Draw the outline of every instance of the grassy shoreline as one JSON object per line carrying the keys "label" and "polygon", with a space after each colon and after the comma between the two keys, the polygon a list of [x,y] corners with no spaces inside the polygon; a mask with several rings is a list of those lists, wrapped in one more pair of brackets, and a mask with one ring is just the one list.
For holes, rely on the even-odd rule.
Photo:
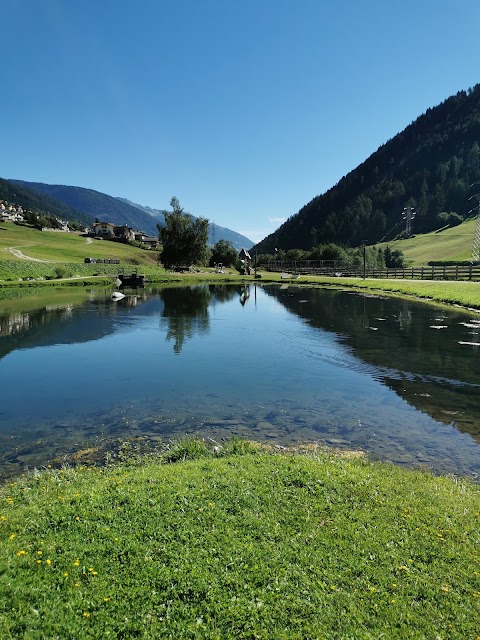
{"label": "grassy shoreline", "polygon": [[[187,274],[169,273],[162,269],[146,268],[145,272],[151,284],[174,284],[190,286],[201,283],[218,284],[261,284],[279,283],[291,286],[321,286],[331,288],[351,288],[357,290],[406,297],[434,303],[461,306],[471,310],[480,310],[480,282],[453,281],[390,280],[384,279],[340,278],[310,276],[304,276],[294,281],[282,279],[280,274],[261,272],[261,279],[255,280],[253,276],[243,276],[235,273],[219,274],[208,271]],[[47,286],[89,286],[94,285],[113,286],[115,275],[104,274],[97,276],[79,276],[72,278],[54,279],[48,280],[0,281],[0,291],[4,288]],[[94,265],[84,265],[89,267]]]}
{"label": "grassy shoreline", "polygon": [[318,638],[367,639],[379,637],[477,639],[480,626],[480,588],[479,545],[480,487],[470,483],[361,459],[345,459],[312,448],[307,454],[284,455],[243,441],[231,441],[219,452],[198,441],[186,441],[167,448],[161,456],[124,460],[104,468],[48,469],[25,476],[0,488],[0,528],[3,544],[0,548],[0,628],[5,638]]}

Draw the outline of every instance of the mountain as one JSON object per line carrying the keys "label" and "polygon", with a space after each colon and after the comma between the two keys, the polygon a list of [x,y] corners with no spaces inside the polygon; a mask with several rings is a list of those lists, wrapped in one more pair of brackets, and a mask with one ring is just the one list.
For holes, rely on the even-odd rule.
{"label": "mountain", "polygon": [[165,226],[164,210],[156,209],[147,206],[143,206],[133,202],[125,198],[117,197],[116,199],[129,205],[135,207],[153,217],[161,226]]}
{"label": "mountain", "polygon": [[11,180],[12,183],[28,188],[40,194],[45,194],[66,205],[80,211],[89,218],[89,225],[97,218],[103,221],[108,221],[118,225],[126,225],[135,229],[151,235],[158,235],[156,224],[152,217],[142,211],[111,196],[97,191],[80,187],[61,185],[55,185],[17,180]]}
{"label": "mountain", "polygon": [[446,213],[458,214],[449,218],[459,222],[466,217],[473,205],[467,201],[476,191],[469,186],[480,179],[480,83],[472,89],[461,91],[425,113],[379,149],[325,193],[316,197],[271,234],[253,248],[259,252],[273,253],[275,249],[310,249],[317,244],[331,242],[347,246],[359,246],[365,242],[372,244],[384,238],[390,239],[398,236],[402,229],[402,212],[404,207],[416,207],[416,215],[412,227],[413,233],[424,233],[445,226]]}
{"label": "mountain", "polygon": [[[209,242],[212,246],[221,239],[231,242],[234,247],[239,250],[243,248],[250,249],[254,243],[246,237],[230,229],[216,225],[215,223],[209,223]],[[164,216],[165,210],[153,209],[147,206],[140,205],[123,198],[117,198],[121,201],[139,209],[153,217],[161,226],[165,226],[165,218]]]}
{"label": "mountain", "polygon": [[[80,187],[61,185],[56,185],[18,180],[10,180],[5,182],[15,185],[14,191],[17,192],[20,188],[36,193],[38,197],[48,198],[49,202],[57,201],[57,206],[66,207],[78,214],[76,219],[91,225],[95,218],[104,221],[108,221],[118,225],[126,225],[154,236],[158,235],[157,223],[164,227],[165,223],[163,211],[142,206],[123,198],[118,198],[90,189]],[[252,241],[234,231],[211,223],[209,227],[210,233],[210,242],[213,244],[221,239],[229,240],[235,248],[239,250],[244,247],[248,249],[253,245]],[[18,199],[14,201],[21,203]]]}
{"label": "mountain", "polygon": [[15,182],[0,178],[0,200],[5,200],[13,204],[21,205],[24,210],[31,210],[43,215],[51,215],[64,220],[72,221],[74,220],[90,226],[92,221],[91,216],[75,209],[55,199],[48,195],[26,187],[26,183]]}

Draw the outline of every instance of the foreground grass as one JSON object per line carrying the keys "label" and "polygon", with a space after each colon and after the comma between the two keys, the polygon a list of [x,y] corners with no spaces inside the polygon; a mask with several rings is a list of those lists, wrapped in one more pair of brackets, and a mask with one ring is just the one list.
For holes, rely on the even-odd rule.
{"label": "foreground grass", "polygon": [[47,470],[22,478],[0,490],[1,511],[0,520],[0,636],[7,638],[338,638],[446,638],[477,639],[480,626],[480,585],[479,548],[480,487],[368,461],[340,459],[327,454],[289,455],[262,452],[247,443],[231,442],[225,455],[208,454],[204,444],[188,442],[175,446],[162,458],[109,467]]}

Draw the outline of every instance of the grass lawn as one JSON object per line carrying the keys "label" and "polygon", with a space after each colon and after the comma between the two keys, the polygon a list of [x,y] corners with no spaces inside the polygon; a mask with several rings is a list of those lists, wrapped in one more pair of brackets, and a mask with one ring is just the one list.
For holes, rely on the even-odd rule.
{"label": "grass lawn", "polygon": [[158,253],[153,251],[147,251],[119,243],[102,240],[95,240],[87,245],[86,238],[75,233],[68,233],[45,231],[40,231],[6,222],[0,224],[0,260],[16,260],[26,262],[23,258],[18,258],[9,251],[10,246],[16,248],[29,257],[60,263],[83,263],[85,257],[104,258],[118,258],[123,263],[143,265],[154,265],[157,261]]}
{"label": "grass lawn", "polygon": [[[398,294],[426,299],[440,303],[455,304],[471,308],[480,309],[480,282],[433,281],[423,280],[400,280],[348,278],[317,278],[318,283],[335,286],[346,287],[357,289]],[[301,279],[302,283],[314,282],[308,276]]]}
{"label": "grass lawn", "polygon": [[472,247],[476,222],[476,218],[467,221],[456,227],[420,235],[407,239],[375,245],[384,249],[388,245],[392,250],[399,249],[403,252],[409,266],[425,265],[430,261],[469,261],[471,257]]}
{"label": "grass lawn", "polygon": [[469,483],[360,459],[347,459],[320,452],[291,455],[267,452],[248,443],[233,441],[226,446],[226,455],[210,453],[202,442],[187,441],[171,447],[163,457],[118,463],[106,468],[49,469],[28,475],[0,489],[0,633],[2,638],[224,638],[337,638],[341,639],[408,638],[477,639],[480,627],[480,487]]}

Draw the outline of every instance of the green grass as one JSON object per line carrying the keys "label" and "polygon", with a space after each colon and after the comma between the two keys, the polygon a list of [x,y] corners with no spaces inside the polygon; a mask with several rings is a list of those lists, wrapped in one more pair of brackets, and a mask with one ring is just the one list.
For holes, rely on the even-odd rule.
{"label": "green grass", "polygon": [[0,260],[27,262],[25,259],[15,257],[8,249],[14,247],[26,255],[33,258],[51,261],[55,263],[83,263],[85,257],[106,258],[118,258],[122,263],[141,265],[153,265],[157,263],[158,252],[144,250],[118,243],[102,240],[94,240],[88,245],[85,238],[75,233],[68,233],[41,231],[9,223],[0,223]]}
{"label": "green grass", "polygon": [[[77,278],[87,279],[97,275],[104,275],[112,277],[118,274],[120,269],[124,269],[127,273],[137,268],[125,263],[119,265],[112,264],[56,263],[41,263],[22,260],[17,261],[3,260],[0,264],[0,286],[7,282],[14,284],[25,284],[32,280],[47,280]],[[139,271],[150,278],[162,278],[165,274],[165,270],[157,264],[138,266]]]}
{"label": "green grass", "polygon": [[2,638],[90,638],[266,638],[337,638],[341,639],[412,638],[477,639],[480,626],[480,528],[480,488],[472,484],[363,460],[341,459],[328,454],[290,455],[263,452],[240,442],[228,446],[227,455],[213,455],[204,444],[184,443],[169,448],[166,455],[184,461],[169,465],[160,457],[106,467],[48,470],[26,476],[0,489],[0,634]]}
{"label": "green grass", "polygon": [[383,250],[388,245],[392,250],[397,249],[401,250],[410,266],[425,265],[430,261],[470,261],[471,255],[476,219],[471,219],[453,228],[433,232],[416,236],[409,239],[378,244]]}
{"label": "green grass", "polygon": [[[337,286],[377,292],[389,293],[429,300],[434,302],[459,305],[471,308],[480,308],[480,282],[435,281],[370,279],[350,278],[317,278],[319,284]],[[301,282],[314,284],[313,280],[307,277]]]}

